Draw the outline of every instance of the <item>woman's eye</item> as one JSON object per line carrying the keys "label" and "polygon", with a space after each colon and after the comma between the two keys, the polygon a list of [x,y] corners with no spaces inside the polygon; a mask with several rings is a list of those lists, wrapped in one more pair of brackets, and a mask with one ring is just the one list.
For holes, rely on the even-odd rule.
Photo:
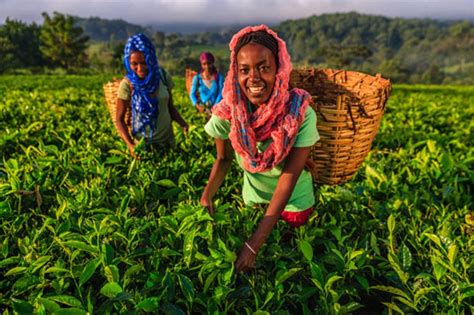
{"label": "woman's eye", "polygon": [[243,74],[248,74],[249,70],[247,69],[240,69],[240,73]]}
{"label": "woman's eye", "polygon": [[261,68],[260,66],[260,71],[265,72],[269,71],[269,66],[262,66]]}

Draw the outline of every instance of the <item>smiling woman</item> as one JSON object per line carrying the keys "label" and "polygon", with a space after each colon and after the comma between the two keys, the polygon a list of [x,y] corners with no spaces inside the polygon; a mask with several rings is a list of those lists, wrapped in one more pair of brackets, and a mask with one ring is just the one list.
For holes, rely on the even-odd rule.
{"label": "smiling woman", "polygon": [[[127,74],[120,84],[118,91],[116,119],[118,132],[129,148],[131,154],[136,157],[137,140],[144,139],[148,145],[153,145],[159,147],[166,147],[173,146],[175,141],[171,123],[174,120],[187,132],[188,126],[174,106],[171,91],[173,84],[170,76],[159,66],[154,45],[144,34],[138,34],[129,38],[124,50],[124,64]],[[127,108],[131,108],[131,133],[128,132],[126,117]]]}
{"label": "smiling woman", "polygon": [[230,43],[231,55],[230,69],[224,84],[223,101],[214,107],[212,117],[205,127],[206,132],[216,139],[217,157],[212,169],[208,183],[201,197],[201,203],[212,214],[214,210],[212,201],[230,166],[233,159],[234,152],[239,165],[244,171],[243,199],[247,205],[268,204],[265,215],[251,238],[244,243],[236,263],[237,270],[246,271],[254,266],[256,256],[260,248],[268,237],[280,217],[294,228],[306,223],[315,202],[311,174],[304,169],[311,147],[320,138],[316,129],[316,114],[309,105],[310,96],[306,91],[299,89],[289,89],[289,80],[292,67],[285,43],[268,27],[262,25],[245,28],[235,35]]}

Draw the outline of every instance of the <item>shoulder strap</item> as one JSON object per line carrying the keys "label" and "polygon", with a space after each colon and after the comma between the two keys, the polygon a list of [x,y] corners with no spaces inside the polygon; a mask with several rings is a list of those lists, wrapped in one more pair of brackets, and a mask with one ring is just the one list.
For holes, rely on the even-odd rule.
{"label": "shoulder strap", "polygon": [[169,85],[167,79],[167,72],[163,69],[165,68],[159,67],[160,77],[161,81],[163,82],[167,89],[169,89]]}
{"label": "shoulder strap", "polygon": [[133,85],[129,79],[127,78],[129,77],[124,76],[126,77],[124,77],[130,89],[130,94],[134,93],[133,92]]}

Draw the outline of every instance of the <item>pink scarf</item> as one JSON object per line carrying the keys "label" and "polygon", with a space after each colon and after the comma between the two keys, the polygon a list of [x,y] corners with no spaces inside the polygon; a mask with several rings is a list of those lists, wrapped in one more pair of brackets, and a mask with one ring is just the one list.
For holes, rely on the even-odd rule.
{"label": "pink scarf", "polygon": [[[280,163],[287,156],[295,141],[299,129],[304,119],[304,115],[311,98],[307,91],[295,88],[288,91],[290,75],[292,68],[291,61],[284,41],[279,38],[277,34],[264,25],[246,27],[233,36],[229,46],[231,51],[230,62],[230,68],[223,87],[223,100],[213,108],[212,112],[221,119],[230,120],[231,124],[231,130],[229,134],[229,138],[234,149],[243,159],[243,166],[247,171],[254,173],[268,171]],[[278,68],[272,93],[267,103],[260,105],[253,113],[249,113],[244,98],[241,93],[237,75],[237,62],[234,49],[240,38],[246,34],[263,30],[273,36],[278,41]],[[269,138],[273,140],[263,152],[259,153],[256,144]]]}

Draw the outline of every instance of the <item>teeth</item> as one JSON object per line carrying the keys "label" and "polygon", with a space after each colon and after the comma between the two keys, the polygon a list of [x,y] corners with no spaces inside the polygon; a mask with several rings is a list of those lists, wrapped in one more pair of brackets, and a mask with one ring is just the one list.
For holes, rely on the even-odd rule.
{"label": "teeth", "polygon": [[262,87],[249,87],[250,92],[253,93],[258,93],[262,92],[264,88]]}

